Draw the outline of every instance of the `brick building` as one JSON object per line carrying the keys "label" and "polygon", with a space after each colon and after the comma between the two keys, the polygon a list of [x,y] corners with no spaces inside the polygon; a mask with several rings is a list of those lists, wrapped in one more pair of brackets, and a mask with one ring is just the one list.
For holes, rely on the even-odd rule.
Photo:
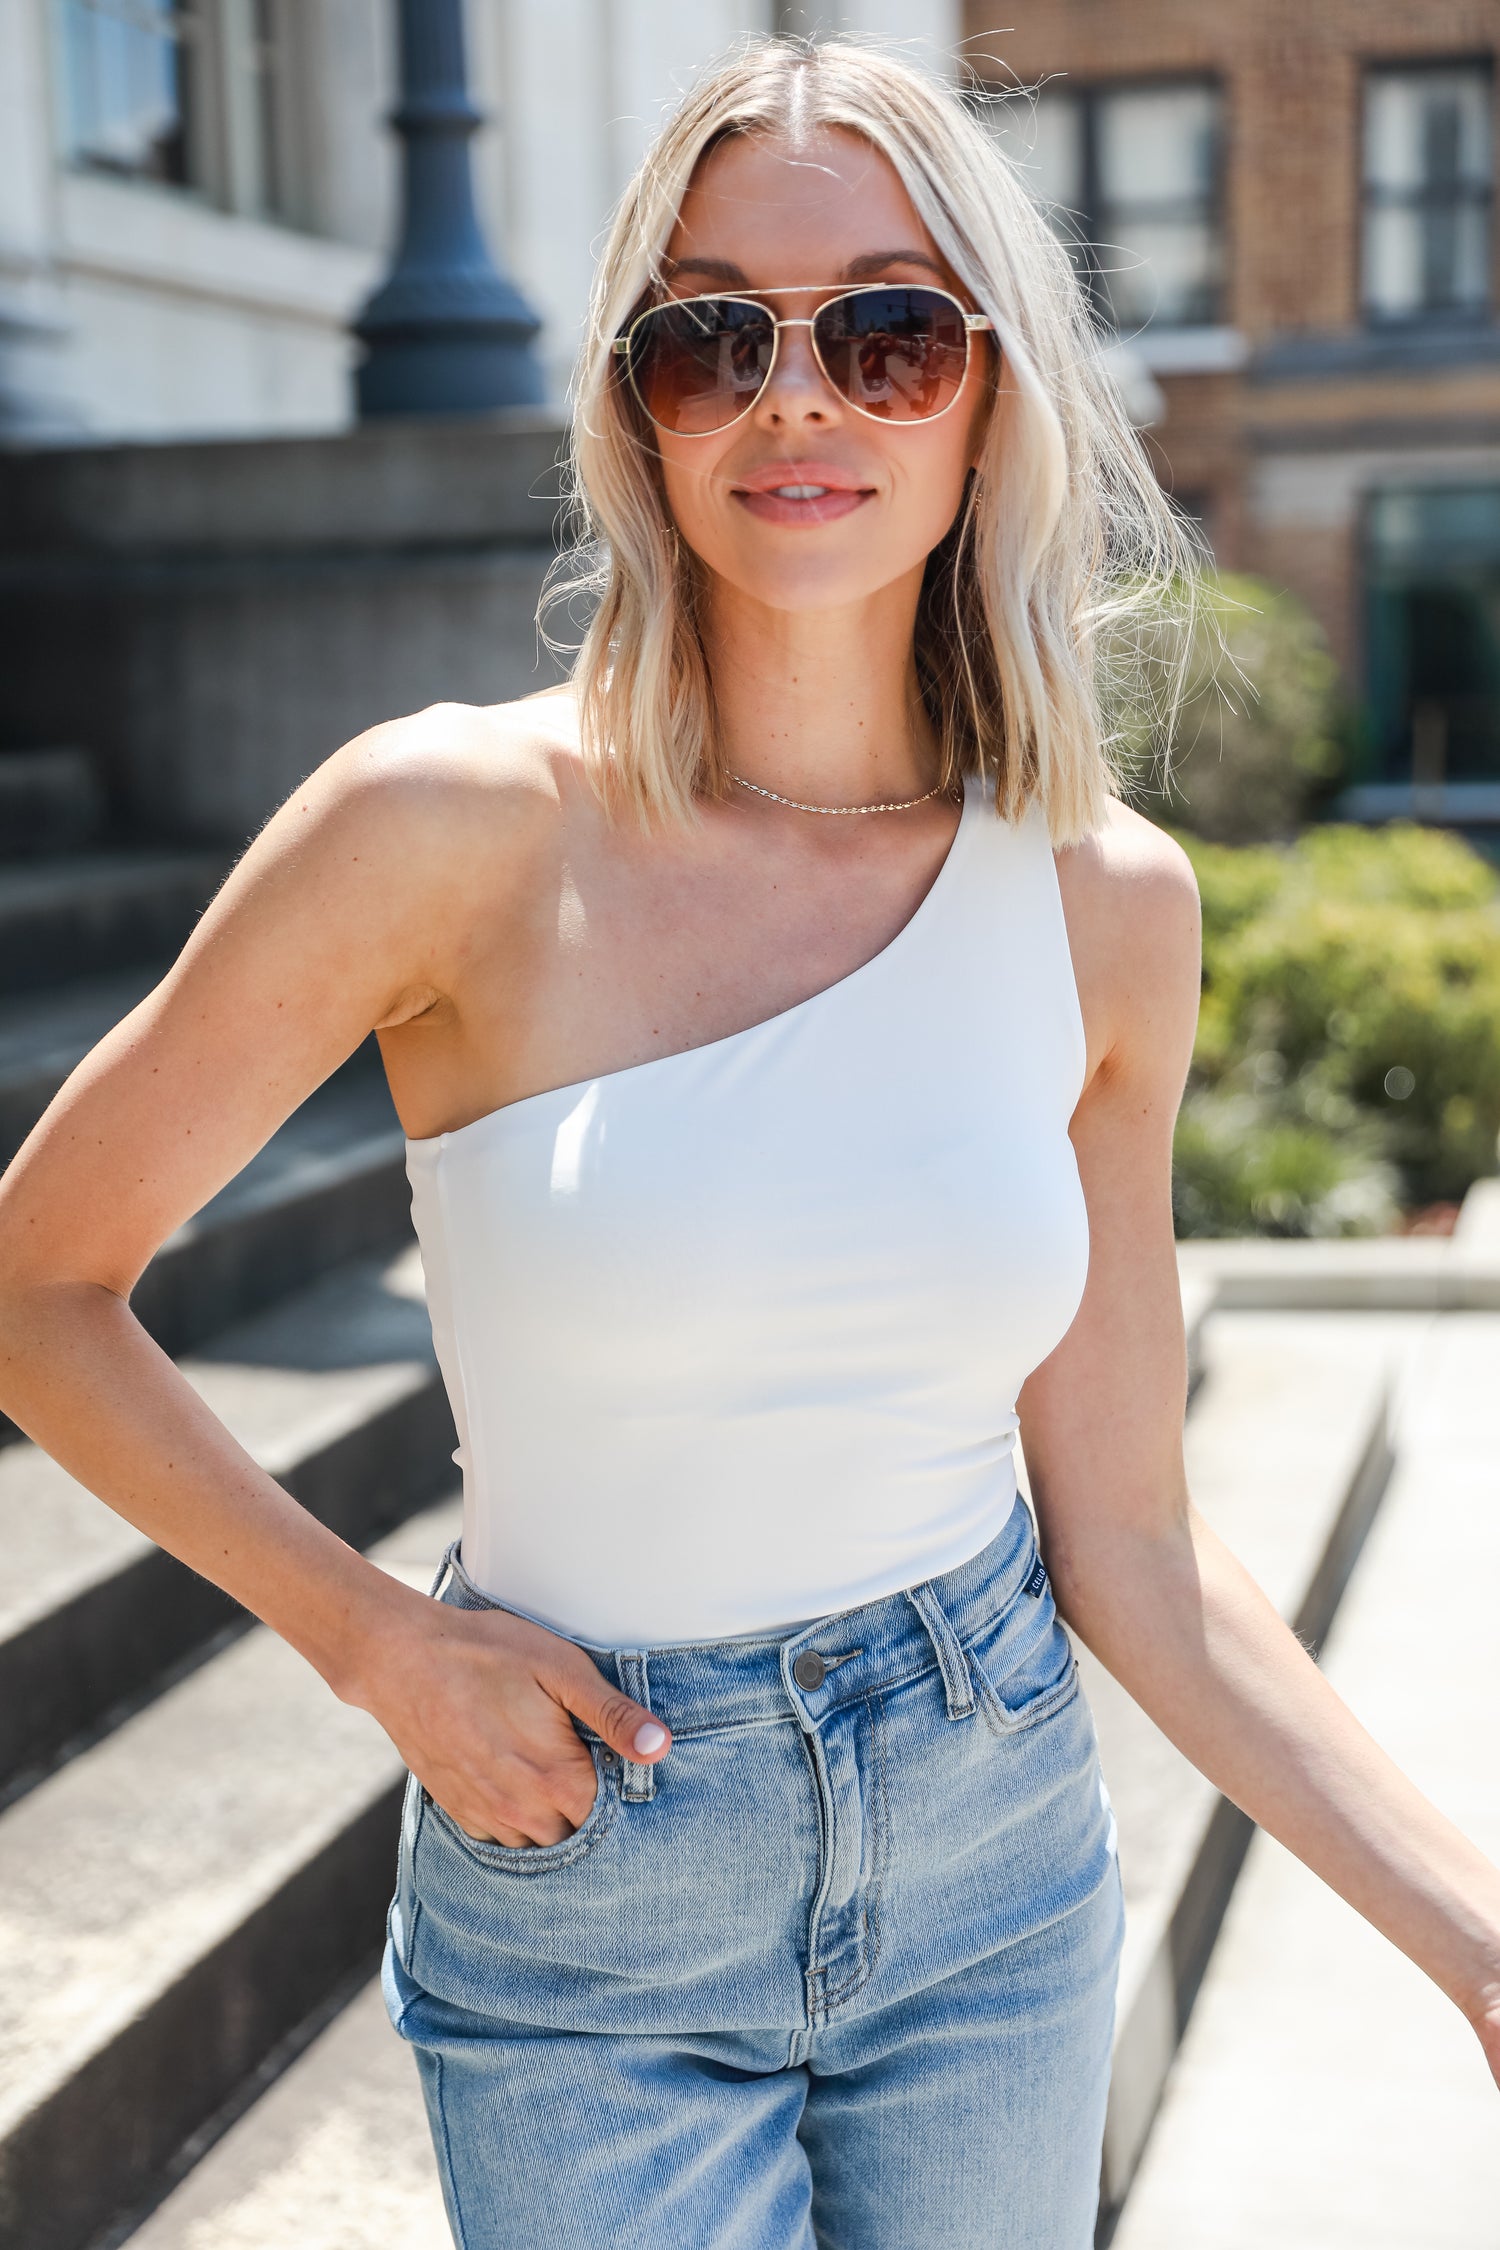
{"label": "brick building", "polygon": [[1500,332],[1493,209],[1495,61],[1500,42],[1500,0],[1263,0],[1249,7],[1224,0],[1019,0],[999,30],[984,0],[967,0],[967,58],[988,84],[1034,91],[1004,103],[995,120],[1087,274],[1102,319],[1134,343],[1161,396],[1147,436],[1164,482],[1202,521],[1221,566],[1258,572],[1304,596],[1324,624],[1362,710],[1361,784],[1344,803],[1358,817],[1405,811],[1465,824],[1500,821]]}

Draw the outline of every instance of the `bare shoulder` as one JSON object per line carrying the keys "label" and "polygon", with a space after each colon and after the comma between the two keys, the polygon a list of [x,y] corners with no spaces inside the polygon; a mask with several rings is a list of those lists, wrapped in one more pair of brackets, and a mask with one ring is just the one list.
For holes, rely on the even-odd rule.
{"label": "bare shoulder", "polygon": [[429,830],[443,842],[462,844],[477,817],[487,833],[492,823],[540,825],[570,791],[566,768],[577,763],[568,701],[541,696],[487,707],[445,702],[375,725],[331,753],[295,794],[314,813],[367,819],[375,830],[394,828],[407,844],[422,844]]}
{"label": "bare shoulder", "polygon": [[526,697],[493,707],[443,702],[370,727],[336,749],[286,796],[235,864],[202,924],[198,950],[234,926],[295,928],[325,963],[341,963],[352,989],[372,978],[376,1027],[408,1020],[455,991],[481,928],[503,945],[554,883],[569,823],[589,817],[589,791],[571,722],[571,697]]}
{"label": "bare shoulder", "polygon": [[1172,836],[1118,799],[1110,799],[1104,826],[1055,857],[1090,1052],[1091,1068],[1166,1049],[1174,1069],[1184,1038],[1190,1052],[1200,990],[1201,912],[1197,881],[1189,856]]}
{"label": "bare shoulder", "polygon": [[559,829],[587,793],[568,704],[543,696],[488,706],[444,702],[377,724],[335,749],[271,816],[275,847],[294,848],[302,835],[314,835],[321,855],[362,854],[392,885],[386,907],[408,899],[428,907],[435,884],[460,899],[471,880],[482,880],[491,901],[552,851]]}
{"label": "bare shoulder", "polygon": [[1196,912],[1199,890],[1190,858],[1174,837],[1120,800],[1108,799],[1104,826],[1057,856],[1058,874],[1082,912],[1108,920],[1120,916],[1161,916],[1170,924],[1179,920],[1186,909]]}

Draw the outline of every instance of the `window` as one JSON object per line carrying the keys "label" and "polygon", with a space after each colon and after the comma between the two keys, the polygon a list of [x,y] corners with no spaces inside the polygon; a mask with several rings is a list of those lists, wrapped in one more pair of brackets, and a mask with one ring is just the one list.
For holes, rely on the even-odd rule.
{"label": "window", "polygon": [[80,167],[190,188],[222,207],[248,216],[284,216],[290,208],[286,53],[290,0],[58,0],[68,155]]}
{"label": "window", "polygon": [[1363,282],[1366,315],[1372,320],[1400,320],[1434,312],[1483,314],[1490,301],[1491,87],[1487,64],[1371,70],[1365,92]]}
{"label": "window", "polygon": [[193,106],[194,41],[198,26],[186,0],[64,0],[63,21],[70,154],[85,165],[134,176],[184,184],[190,178],[190,117]]}
{"label": "window", "polygon": [[1366,522],[1366,680],[1376,781],[1413,781],[1432,786],[1500,780],[1500,487],[1387,489],[1371,495]]}
{"label": "window", "polygon": [[1210,324],[1223,318],[1223,257],[1220,176],[1220,95],[1210,83],[1179,82],[1076,89],[1044,86],[1033,107],[1021,101],[999,104],[990,112],[1003,143],[1028,176],[1061,237],[1067,242],[1105,322],[1123,331]]}

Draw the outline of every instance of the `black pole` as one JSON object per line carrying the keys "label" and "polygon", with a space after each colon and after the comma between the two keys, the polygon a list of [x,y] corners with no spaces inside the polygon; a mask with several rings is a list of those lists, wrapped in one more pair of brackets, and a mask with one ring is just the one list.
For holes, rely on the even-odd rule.
{"label": "black pole", "polygon": [[351,326],[368,350],[356,376],[359,416],[468,412],[544,402],[546,385],[532,345],[541,324],[516,287],[498,272],[482,235],[474,203],[468,142],[483,120],[467,93],[461,0],[399,0],[400,100],[390,119],[403,144],[403,204],[400,244],[389,276],[363,306]]}

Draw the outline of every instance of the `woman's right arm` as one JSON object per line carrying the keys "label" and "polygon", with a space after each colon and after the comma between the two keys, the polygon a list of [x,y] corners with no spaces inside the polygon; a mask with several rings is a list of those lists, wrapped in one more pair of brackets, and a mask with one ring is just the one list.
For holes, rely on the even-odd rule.
{"label": "woman's right arm", "polygon": [[[190,1568],[216,1583],[301,1652],[340,1698],[372,1711],[433,1796],[469,1831],[515,1844],[557,1842],[584,1818],[594,1797],[594,1767],[567,1714],[575,1713],[625,1756],[653,1762],[634,1742],[650,1714],[616,1689],[572,1642],[503,1612],[465,1612],[429,1600],[386,1575],[308,1513],[239,1445],[132,1314],[129,1294],[160,1243],[213,1196],[377,1025],[399,1022],[444,999],[467,938],[462,929],[465,765],[445,750],[443,714],[429,712],[345,744],[289,796],[236,862],[164,979],[77,1065],[0,1179],[0,1407],[84,1486]],[[519,872],[536,793],[520,790],[511,867],[504,843],[484,872],[492,899]],[[469,714],[447,721],[460,737]]]}

